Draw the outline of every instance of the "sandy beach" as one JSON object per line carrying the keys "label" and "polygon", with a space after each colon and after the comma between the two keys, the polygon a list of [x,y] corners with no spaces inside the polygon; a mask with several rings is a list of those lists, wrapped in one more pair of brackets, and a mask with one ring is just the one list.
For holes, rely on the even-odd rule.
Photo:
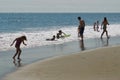
{"label": "sandy beach", "polygon": [[[0,34],[0,80],[54,80],[87,80],[100,80],[109,80],[118,79],[119,80],[119,55],[119,48],[118,50],[116,49],[120,47],[113,47],[109,49],[108,47],[115,46],[120,46],[120,31],[119,33],[120,25],[120,19],[119,17],[120,13],[66,13],[21,13],[17,12],[19,13],[1,13],[0,16],[1,21]],[[15,46],[10,46],[10,45],[14,39],[25,34],[26,38],[27,36],[27,41],[24,42],[28,45],[27,46],[21,45],[21,47],[22,53],[20,57],[21,58],[20,62],[18,59],[15,60],[12,58],[16,51]],[[108,40],[104,34],[103,39],[99,38],[103,30],[99,29],[100,31],[98,32],[93,30],[93,22],[99,20],[100,24],[104,17],[107,17],[110,24],[111,25],[107,26],[108,34],[110,38]],[[84,38],[83,42],[80,38],[78,38],[77,28],[79,24],[79,23],[77,19],[78,16],[81,16],[84,21],[85,19],[86,26],[84,34]],[[62,30],[66,34],[71,35],[71,36],[53,41],[46,41],[46,39],[51,38],[52,38],[52,36],[57,34],[59,30]]]}
{"label": "sandy beach", "polygon": [[3,79],[6,80],[120,80],[120,60],[120,46],[116,46],[112,47],[106,47],[98,49],[92,50],[88,50],[81,52],[77,54],[73,54],[65,56],[62,56],[51,58],[41,61],[28,65],[24,67],[19,68],[18,70],[8,75]]}

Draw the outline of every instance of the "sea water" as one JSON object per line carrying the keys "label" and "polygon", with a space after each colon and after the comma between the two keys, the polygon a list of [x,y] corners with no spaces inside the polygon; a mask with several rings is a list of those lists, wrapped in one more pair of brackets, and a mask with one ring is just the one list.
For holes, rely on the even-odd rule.
{"label": "sea water", "polygon": [[[27,48],[39,46],[50,45],[55,44],[59,44],[67,42],[74,41],[78,39],[77,34],[77,28],[79,24],[79,22],[77,18],[79,16],[85,21],[86,27],[85,25],[84,37],[85,39],[94,38],[99,38],[102,32],[102,30],[100,29],[102,21],[103,21],[104,17],[107,17],[108,21],[110,25],[107,26],[107,31],[108,29],[109,36],[120,36],[120,13],[0,13],[0,51],[4,51],[13,49],[15,47],[10,47],[10,45],[13,41],[16,38],[23,35],[26,35],[27,39],[26,44],[27,42]],[[57,34],[59,29],[60,30],[61,30],[67,34],[69,34],[72,36],[62,39],[57,39],[54,41],[46,41],[47,38],[52,38],[52,36]],[[99,21],[99,28],[100,32],[97,32],[93,30],[93,23],[97,21]],[[22,45],[22,47],[26,47],[24,46]],[[103,38],[105,36],[104,34]]]}

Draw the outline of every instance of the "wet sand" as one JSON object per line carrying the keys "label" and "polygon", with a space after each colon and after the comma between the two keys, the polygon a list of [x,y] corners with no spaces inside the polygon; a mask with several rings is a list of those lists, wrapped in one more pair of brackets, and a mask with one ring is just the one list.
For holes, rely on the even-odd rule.
{"label": "wet sand", "polygon": [[78,54],[73,54],[62,56],[50,58],[40,61],[31,64],[24,67],[19,68],[18,70],[8,75],[3,79],[6,80],[120,80],[120,46],[115,46],[113,47],[104,47],[99,49],[91,50],[87,50],[82,52],[76,53]]}

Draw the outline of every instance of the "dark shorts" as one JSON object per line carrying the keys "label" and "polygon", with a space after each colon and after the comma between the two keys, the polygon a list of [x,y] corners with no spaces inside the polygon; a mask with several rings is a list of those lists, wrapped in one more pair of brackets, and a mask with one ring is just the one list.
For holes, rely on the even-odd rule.
{"label": "dark shorts", "polygon": [[84,27],[80,28],[80,35],[83,35],[84,31]]}
{"label": "dark shorts", "polygon": [[106,31],[106,26],[103,26],[103,31]]}

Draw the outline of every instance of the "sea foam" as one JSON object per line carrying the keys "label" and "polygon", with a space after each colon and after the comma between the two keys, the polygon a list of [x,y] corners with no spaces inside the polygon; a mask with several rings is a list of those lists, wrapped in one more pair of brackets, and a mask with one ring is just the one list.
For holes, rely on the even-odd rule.
{"label": "sea foam", "polygon": [[[23,32],[7,33],[1,33],[0,36],[0,51],[11,50],[9,49],[14,49],[14,46],[11,47],[10,45],[13,41],[16,38],[20,36],[25,35],[27,36],[27,41],[24,42],[27,43],[27,46],[24,46],[22,43],[21,47],[23,48],[25,47],[27,48],[39,46],[49,45],[56,44],[54,45],[59,44],[64,44],[62,43],[73,41],[78,40],[77,28],[76,26],[72,27],[71,26],[69,27],[65,27],[57,29],[53,29],[46,31],[48,30],[39,30],[33,29],[32,31],[32,29],[28,31],[27,30],[21,31]],[[84,39],[95,38],[100,38],[100,36],[102,32],[102,31],[99,27],[100,32],[95,31],[93,30],[93,26],[86,26],[85,28],[84,35]],[[120,26],[119,24],[115,24],[113,25],[108,25],[107,28],[109,36],[120,36]],[[47,38],[52,38],[53,35],[57,35],[55,34],[59,32],[57,31],[60,30],[60,29],[67,34],[69,34],[72,36],[60,39],[56,39],[55,41],[46,41]],[[106,34],[104,34],[103,37],[106,37]]]}

